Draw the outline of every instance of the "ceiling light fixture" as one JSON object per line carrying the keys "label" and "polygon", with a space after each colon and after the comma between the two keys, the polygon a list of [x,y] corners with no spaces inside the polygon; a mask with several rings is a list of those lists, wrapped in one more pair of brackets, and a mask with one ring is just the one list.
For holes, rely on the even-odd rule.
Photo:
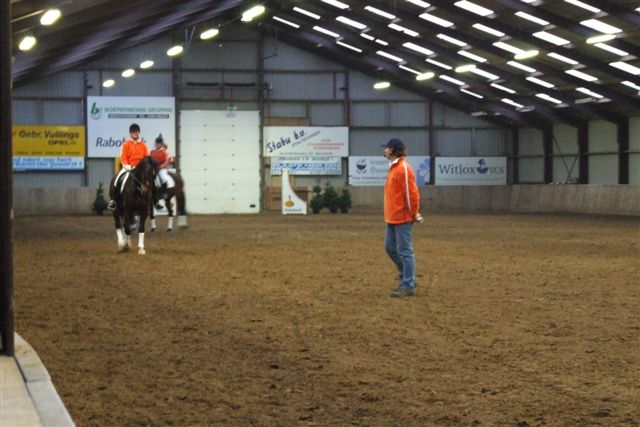
{"label": "ceiling light fixture", "polygon": [[40,19],[40,23],[44,26],[48,26],[53,24],[54,23],[59,19],[61,15],[61,11],[58,9],[55,8],[47,10]]}
{"label": "ceiling light fixture", "polygon": [[549,25],[549,22],[545,20],[532,15],[525,12],[520,11],[515,13],[515,15],[521,18],[538,24],[543,26],[548,25]]}
{"label": "ceiling light fixture", "polygon": [[627,56],[630,54],[627,52],[622,50],[606,44],[604,43],[596,43],[594,46],[607,51],[615,55],[621,56],[622,57]]}
{"label": "ceiling light fixture", "polygon": [[463,41],[457,39],[444,34],[439,33],[435,36],[440,39],[461,47],[468,46],[466,45],[468,44]]}
{"label": "ceiling light fixture", "polygon": [[507,98],[504,98],[500,100],[505,103],[513,106],[519,108],[523,108],[524,106],[512,100]]}
{"label": "ceiling light fixture", "polygon": [[374,7],[370,6],[366,6],[364,9],[370,12],[378,15],[390,20],[394,19],[397,17],[394,15]]}
{"label": "ceiling light fixture", "polygon": [[575,90],[581,92],[598,99],[604,98],[604,96],[588,89],[583,87],[579,87]]}
{"label": "ceiling light fixture", "polygon": [[427,13],[422,13],[422,14],[418,16],[423,19],[444,27],[450,27],[454,25],[453,23],[444,19],[438,17],[434,15]]}
{"label": "ceiling light fixture", "polygon": [[421,74],[418,71],[411,68],[403,65],[399,65],[399,68],[417,75]]}
{"label": "ceiling light fixture", "polygon": [[531,77],[526,77],[526,80],[530,81],[534,83],[542,86],[548,88],[552,88],[556,86],[553,84],[538,78],[530,76]]}
{"label": "ceiling light fixture", "polygon": [[635,75],[640,75],[640,68],[637,67],[628,63],[620,61],[616,62],[609,63],[610,67],[611,66],[632,74]]}
{"label": "ceiling light fixture", "polygon": [[451,70],[452,68],[452,67],[448,65],[430,58],[426,59],[426,61],[427,62],[428,62],[439,67],[447,70]]}
{"label": "ceiling light fixture", "polygon": [[516,54],[513,59],[520,60],[526,59],[537,56],[540,52],[537,50],[527,50],[529,51],[524,51]]}
{"label": "ceiling light fixture", "polygon": [[479,75],[488,79],[489,80],[496,80],[500,78],[500,77],[494,74],[485,71],[481,69],[476,67],[475,69],[471,70],[471,74],[472,73]]}
{"label": "ceiling light fixture", "polygon": [[375,53],[381,56],[385,57],[392,60],[396,62],[402,62],[405,60],[401,58],[381,50],[379,50]]}
{"label": "ceiling light fixture", "polygon": [[593,44],[605,42],[612,40],[616,38],[616,36],[612,34],[604,34],[602,35],[596,36],[588,38],[586,41],[587,44]]}
{"label": "ceiling light fixture", "polygon": [[562,101],[552,97],[549,95],[543,93],[539,93],[535,95],[537,97],[548,101],[557,104],[561,104],[562,102]]}
{"label": "ceiling light fixture", "polygon": [[533,34],[534,37],[539,38],[543,40],[558,46],[564,45],[570,43],[570,41],[545,31],[542,31],[534,33]]}
{"label": "ceiling light fixture", "polygon": [[219,30],[214,28],[210,29],[208,29],[204,31],[200,34],[200,38],[203,40],[207,40],[212,38],[218,35],[219,34]]}
{"label": "ceiling light fixture", "polygon": [[500,85],[496,83],[492,83],[491,86],[495,88],[511,94],[515,94],[517,92],[513,90],[504,86]]}
{"label": "ceiling light fixture", "polygon": [[322,27],[318,26],[314,26],[313,28],[314,30],[336,38],[340,37],[340,34],[336,33]]}
{"label": "ceiling light fixture", "polygon": [[565,73],[589,82],[597,81],[599,79],[598,78],[586,73],[576,70],[570,69],[572,70],[566,70]]}
{"label": "ceiling light fixture", "polygon": [[457,52],[459,55],[464,56],[471,59],[481,63],[483,63],[487,61],[487,59],[478,55],[477,55],[465,50],[461,50]]}
{"label": "ceiling light fixture", "polygon": [[345,43],[341,41],[336,41],[336,45],[337,44],[344,47],[359,53],[363,52],[361,51],[363,50],[356,47],[349,44]]}
{"label": "ceiling light fixture", "polygon": [[434,53],[434,52],[428,49],[410,42],[407,42],[402,45],[404,47],[426,55],[430,55]]}
{"label": "ceiling light fixture", "polygon": [[102,86],[106,88],[109,88],[115,85],[115,80],[111,79],[108,79],[103,82]]}
{"label": "ceiling light fixture", "polygon": [[600,9],[597,8],[578,0],[563,0],[568,3],[569,3],[586,10],[596,13],[600,12]]}
{"label": "ceiling light fixture", "polygon": [[506,34],[500,31],[494,29],[485,25],[477,23],[476,23],[472,25],[472,27],[480,31],[493,35],[497,37],[502,37],[506,35]]}
{"label": "ceiling light fixture", "polygon": [[121,75],[126,78],[130,77],[134,75],[135,75],[135,70],[130,68],[123,71]]}
{"label": "ceiling light fixture", "polygon": [[495,12],[492,10],[466,0],[462,0],[455,3],[454,5],[458,7],[481,16],[486,16],[491,15]]}
{"label": "ceiling light fixture", "polygon": [[410,36],[414,37],[418,37],[419,33],[415,31],[402,26],[397,24],[392,23],[387,26],[390,28],[403,33]]}
{"label": "ceiling light fixture", "polygon": [[381,82],[376,82],[373,86],[373,87],[375,90],[379,90],[386,89],[390,87],[390,82],[386,81],[379,81]]}
{"label": "ceiling light fixture", "polygon": [[638,91],[640,91],[640,85],[638,85],[630,81],[622,81],[621,84],[632,88]]}
{"label": "ceiling light fixture", "polygon": [[150,68],[154,65],[154,61],[150,60],[145,60],[140,64],[140,68],[142,69],[146,69]]}
{"label": "ceiling light fixture", "polygon": [[358,29],[363,30],[368,27],[364,24],[346,17],[342,16],[335,17],[337,21]]}
{"label": "ceiling light fixture", "polygon": [[296,6],[292,8],[294,9],[293,10],[301,14],[305,15],[314,19],[319,20],[321,19],[321,16],[306,10]]}
{"label": "ceiling light fixture", "polygon": [[439,78],[449,82],[455,84],[459,86],[464,86],[465,84],[464,82],[451,77],[447,75],[440,75]]}
{"label": "ceiling light fixture", "polygon": [[167,50],[166,54],[169,56],[176,56],[182,53],[184,49],[182,45],[176,45]]}
{"label": "ceiling light fixture", "polygon": [[411,3],[420,7],[425,8],[430,7],[430,4],[421,0],[405,0],[409,3]]}
{"label": "ceiling light fixture", "polygon": [[551,52],[546,55],[548,56],[555,59],[566,63],[572,65],[577,65],[580,63],[579,62],[565,56],[558,54],[554,52]]}
{"label": "ceiling light fixture", "polygon": [[416,76],[416,80],[418,81],[422,81],[426,80],[431,79],[435,76],[435,73],[431,72],[425,72]]}
{"label": "ceiling light fixture", "polygon": [[468,72],[476,68],[476,65],[474,64],[465,64],[455,68],[455,72],[458,73],[463,73]]}
{"label": "ceiling light fixture", "polygon": [[494,42],[492,45],[501,49],[505,50],[514,54],[518,54],[524,52],[524,50],[510,44],[504,42],[498,41],[500,42]]}
{"label": "ceiling light fixture", "polygon": [[273,16],[272,19],[294,28],[299,29],[300,27],[301,26],[291,21],[281,18],[277,16]]}
{"label": "ceiling light fixture", "polygon": [[515,61],[508,61],[507,64],[513,67],[518,68],[522,70],[527,72],[532,73],[536,72],[536,69],[535,69],[519,63]]}
{"label": "ceiling light fixture", "polygon": [[338,8],[341,9],[347,9],[350,7],[349,5],[344,3],[337,0],[322,0],[322,2],[323,2]]}
{"label": "ceiling light fixture", "polygon": [[19,46],[19,50],[24,51],[28,51],[34,47],[36,45],[37,41],[35,37],[30,35],[27,35],[20,41]]}
{"label": "ceiling light fixture", "polygon": [[606,23],[597,19],[591,19],[585,20],[580,22],[581,25],[591,28],[601,33],[608,34],[615,34],[623,32],[621,29],[612,25]]}
{"label": "ceiling light fixture", "polygon": [[480,99],[483,99],[483,96],[474,92],[470,91],[466,89],[461,89],[460,91],[467,94]]}
{"label": "ceiling light fixture", "polygon": [[257,5],[244,12],[242,15],[241,21],[244,22],[249,22],[251,21],[258,16],[264,13],[265,11],[265,7],[261,5]]}

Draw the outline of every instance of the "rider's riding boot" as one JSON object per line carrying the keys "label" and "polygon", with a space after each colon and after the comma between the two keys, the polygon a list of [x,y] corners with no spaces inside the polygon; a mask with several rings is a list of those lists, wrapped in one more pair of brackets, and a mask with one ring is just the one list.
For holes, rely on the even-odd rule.
{"label": "rider's riding boot", "polygon": [[160,194],[160,198],[164,199],[166,198],[168,194],[167,183],[162,183],[161,185]]}
{"label": "rider's riding boot", "polygon": [[116,204],[115,200],[109,200],[107,207],[110,210],[115,210],[116,206]]}

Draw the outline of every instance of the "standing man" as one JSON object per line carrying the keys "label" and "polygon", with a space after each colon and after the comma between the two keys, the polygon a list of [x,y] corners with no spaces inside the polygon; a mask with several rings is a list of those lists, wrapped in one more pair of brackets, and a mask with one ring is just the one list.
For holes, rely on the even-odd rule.
{"label": "standing man", "polygon": [[121,160],[122,168],[117,175],[114,181],[113,194],[110,195],[111,199],[108,204],[108,208],[111,210],[115,209],[116,205],[115,199],[117,199],[119,195],[119,179],[124,173],[132,169],[145,157],[150,155],[149,150],[144,141],[140,137],[140,126],[134,122],[129,128],[130,138],[122,144],[120,160]]}
{"label": "standing man", "polygon": [[415,266],[415,257],[412,242],[412,229],[414,220],[421,224],[424,220],[419,212],[420,195],[413,170],[406,160],[406,148],[403,142],[397,138],[391,138],[384,147],[384,155],[390,162],[389,172],[384,186],[384,218],[386,223],[385,250],[397,268],[400,281],[400,286],[391,293],[391,297],[407,297],[416,295]]}

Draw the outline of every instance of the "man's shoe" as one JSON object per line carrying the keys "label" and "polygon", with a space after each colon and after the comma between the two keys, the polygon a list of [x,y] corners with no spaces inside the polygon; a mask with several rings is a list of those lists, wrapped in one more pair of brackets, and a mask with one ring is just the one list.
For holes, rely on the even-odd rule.
{"label": "man's shoe", "polygon": [[390,296],[396,298],[409,297],[416,296],[416,292],[415,288],[402,287],[393,291],[392,291]]}
{"label": "man's shoe", "polygon": [[110,200],[108,203],[107,208],[110,210],[115,210],[116,206],[116,204],[115,200]]}

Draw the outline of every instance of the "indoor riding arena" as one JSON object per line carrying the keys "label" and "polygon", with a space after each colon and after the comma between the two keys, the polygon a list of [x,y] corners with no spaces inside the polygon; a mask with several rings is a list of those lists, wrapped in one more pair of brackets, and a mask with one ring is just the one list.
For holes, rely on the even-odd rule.
{"label": "indoor riding arena", "polygon": [[[640,1],[476,0],[472,1],[371,0],[265,1],[257,5],[245,0],[87,0],[81,1],[1,0],[2,120],[0,148],[0,427],[143,426],[640,426],[640,35]],[[387,215],[393,191],[399,188],[404,210],[418,210],[407,219],[415,261],[415,293],[400,294],[398,271],[385,248],[385,236],[396,224]],[[394,187],[398,165],[404,165],[405,181]],[[421,202],[411,207],[414,187]]]}

